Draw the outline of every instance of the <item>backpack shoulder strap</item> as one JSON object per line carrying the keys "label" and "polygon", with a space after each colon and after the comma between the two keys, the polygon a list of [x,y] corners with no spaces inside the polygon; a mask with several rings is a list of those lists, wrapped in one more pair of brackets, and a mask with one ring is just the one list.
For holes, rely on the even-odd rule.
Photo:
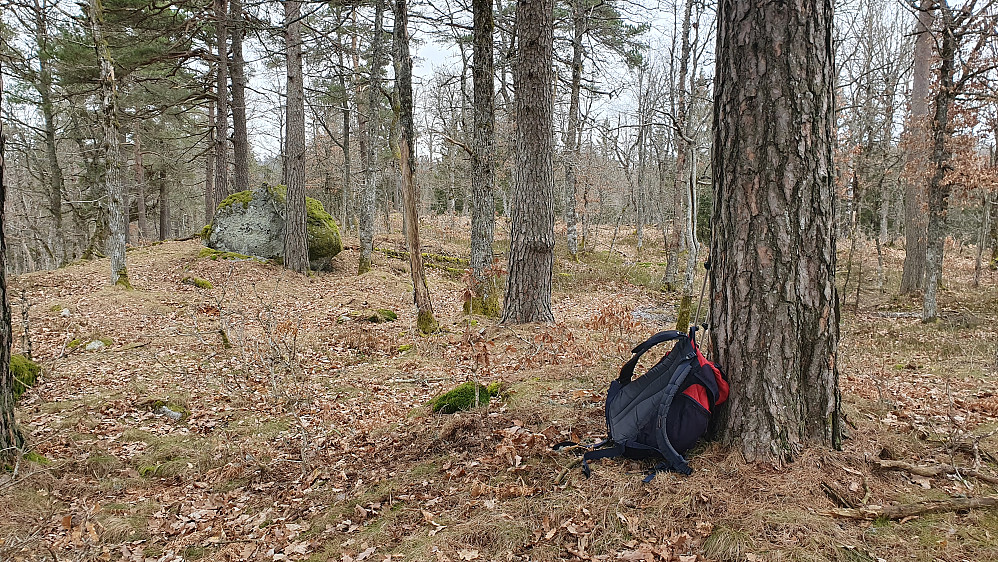
{"label": "backpack shoulder strap", "polygon": [[642,355],[657,344],[677,339],[686,335],[676,330],[668,330],[659,332],[652,336],[644,342],[635,347],[632,351],[633,356],[621,369],[618,381],[623,385],[629,384],[634,374],[634,369]]}

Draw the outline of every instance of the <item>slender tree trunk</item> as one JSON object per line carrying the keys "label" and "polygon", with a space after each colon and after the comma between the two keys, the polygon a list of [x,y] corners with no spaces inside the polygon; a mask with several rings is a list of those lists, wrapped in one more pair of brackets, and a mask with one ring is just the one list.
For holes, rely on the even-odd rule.
{"label": "slender tree trunk", "polygon": [[[12,323],[8,297],[6,276],[7,266],[7,246],[5,233],[8,228],[5,211],[6,205],[5,162],[6,135],[3,126],[7,119],[0,118],[0,463],[12,462],[24,447],[24,439],[15,418],[14,387],[13,377],[9,367],[12,341]],[[3,72],[0,72],[0,99],[3,99]],[[0,70],[2,70],[2,59],[0,59]]]}
{"label": "slender tree trunk", "polygon": [[502,321],[506,323],[552,322],[551,297],[554,240],[553,115],[553,0],[517,0],[517,41],[519,49],[515,70],[516,130],[516,173],[511,213],[508,277]]}
{"label": "slender tree trunk", "polygon": [[423,266],[418,226],[419,196],[415,180],[416,173],[415,169],[417,160],[414,142],[413,98],[412,83],[412,59],[410,55],[407,22],[407,0],[396,0],[395,7],[394,27],[396,92],[397,96],[399,131],[398,157],[401,175],[403,206],[405,221],[405,237],[409,251],[410,269],[414,287],[414,300],[418,311],[417,320],[417,328],[425,334],[437,331],[438,325],[433,314],[433,309]]}
{"label": "slender tree trunk", "polygon": [[340,212],[340,227],[346,229],[348,209],[352,187],[351,164],[351,106],[350,93],[347,87],[346,78],[346,69],[343,54],[346,46],[343,40],[342,32],[338,31],[337,36],[339,48],[338,61],[340,69],[339,82],[344,97],[342,111],[343,141],[342,145],[343,155],[343,183],[341,191]]}
{"label": "slender tree trunk", "polygon": [[245,23],[242,0],[231,0],[230,9],[232,58],[230,63],[232,90],[232,127],[233,135],[232,139],[233,157],[233,191],[243,191],[249,189],[249,147],[247,125],[245,93],[246,81],[243,48],[243,39],[245,35]]}
{"label": "slender tree trunk", "polygon": [[[682,25],[681,51],[679,63],[679,74],[676,87],[675,121],[673,134],[677,156],[673,190],[676,206],[675,220],[673,222],[673,236],[667,264],[667,280],[665,284],[666,290],[675,290],[678,278],[678,250],[686,232],[689,227],[688,220],[684,220],[684,229],[679,228],[679,208],[684,209],[683,218],[687,219],[691,207],[694,203],[689,194],[692,189],[695,194],[695,166],[690,166],[688,159],[695,147],[691,145],[687,123],[687,83],[689,68],[689,59],[691,50],[690,33],[692,10],[692,1],[686,1]],[[688,328],[692,296],[687,294],[685,290],[690,283],[684,283],[684,290],[677,316],[677,329],[684,331]],[[687,252],[693,252],[693,248],[687,243]],[[695,263],[696,255],[691,258]]]}
{"label": "slender tree trunk", "polygon": [[983,215],[976,248],[975,265],[974,279],[972,285],[975,289],[980,286],[980,279],[983,266],[983,254],[987,239],[987,235],[990,229],[991,214],[990,193],[985,193],[982,200]]}
{"label": "slender tree trunk", "polygon": [[472,0],[474,34],[473,57],[473,100],[474,144],[472,158],[472,171],[471,249],[470,264],[473,272],[475,294],[472,301],[471,311],[494,316],[498,314],[498,290],[495,277],[486,272],[492,266],[495,220],[494,185],[495,181],[494,152],[494,24],[492,0]]}
{"label": "slender tree trunk", "polygon": [[101,93],[100,114],[101,127],[103,136],[101,150],[104,162],[104,176],[103,180],[107,197],[106,204],[110,233],[106,241],[106,251],[110,261],[110,283],[131,289],[126,269],[125,242],[126,229],[125,196],[121,176],[121,162],[119,141],[117,84],[115,79],[114,64],[104,34],[103,8],[101,0],[89,0],[89,20],[97,59],[100,69],[100,89]]}
{"label": "slender tree trunk", "polygon": [[938,86],[934,101],[934,116],[931,127],[932,137],[931,169],[932,173],[929,181],[927,197],[928,206],[927,245],[925,261],[926,274],[922,322],[934,322],[938,319],[937,292],[941,278],[944,249],[946,213],[951,186],[944,177],[951,157],[951,150],[948,143],[950,137],[949,110],[956,97],[954,86],[954,60],[957,49],[957,42],[953,31],[952,16],[945,0],[940,3],[940,14],[943,24],[939,46],[940,65],[938,72]]}
{"label": "slender tree trunk", "polygon": [[917,17],[913,78],[911,96],[911,113],[908,128],[909,147],[908,154],[908,177],[905,188],[905,255],[900,292],[904,295],[923,290],[925,286],[926,275],[927,241],[926,176],[921,172],[929,167],[927,154],[930,143],[928,115],[928,103],[932,47],[935,41],[930,30],[932,26],[935,0],[921,0]]}
{"label": "slender tree trunk", "polygon": [[375,20],[371,47],[370,68],[370,82],[368,88],[368,113],[366,138],[367,150],[365,178],[358,217],[361,252],[357,273],[362,274],[370,270],[373,244],[376,198],[375,173],[375,159],[374,140],[377,136],[377,109],[380,105],[379,101],[381,84],[381,54],[383,39],[382,23],[385,0],[375,0]]}
{"label": "slender tree trunk", "polygon": [[[365,112],[361,110],[361,101],[363,97],[363,92],[361,80],[360,61],[357,28],[357,11],[353,10],[352,17],[354,25],[351,37],[351,48],[353,63],[353,79],[355,87],[354,94],[354,112],[356,116],[358,143],[358,152],[361,158],[361,163],[364,169],[364,180],[367,184],[367,171],[370,165],[368,160],[367,141],[367,122],[365,116]],[[353,209],[352,220],[357,228],[359,237],[359,208],[363,203],[363,190],[359,194],[355,189],[354,194]]]}
{"label": "slender tree trunk", "polygon": [[567,127],[563,141],[565,148],[565,207],[566,235],[569,253],[572,259],[578,260],[578,241],[577,224],[578,220],[576,208],[577,190],[576,167],[579,155],[578,129],[579,125],[581,79],[583,67],[583,41],[586,30],[586,18],[584,0],[573,0],[571,4],[573,25],[570,102]]}
{"label": "slender tree trunk", "polygon": [[143,155],[141,145],[141,137],[137,129],[134,133],[133,155],[135,179],[136,185],[138,234],[137,239],[140,241],[147,237],[147,224],[145,194],[145,172],[143,162]]}
{"label": "slender tree trunk", "polygon": [[218,203],[215,199],[214,184],[214,160],[216,148],[215,147],[215,104],[213,100],[209,102],[207,112],[208,144],[208,148],[205,153],[205,181],[204,194],[205,216],[205,225],[212,224],[214,214]]}
{"label": "slender tree trunk", "polygon": [[[48,208],[53,217],[54,229],[57,235],[62,235],[62,194],[64,190],[64,177],[58,158],[56,139],[55,109],[53,98],[52,51],[49,32],[48,16],[43,6],[35,3],[33,7],[33,13],[35,21],[35,40],[38,51],[38,64],[37,87],[43,119],[45,143],[45,151],[48,162]],[[63,259],[65,262],[66,252],[63,248]]]}
{"label": "slender tree trunk", "polygon": [[214,201],[217,206],[228,194],[228,121],[229,111],[228,70],[227,25],[226,10],[227,0],[214,0],[216,20],[216,36],[218,59],[216,66],[216,107],[215,122],[216,126],[215,139],[215,158]]}
{"label": "slender tree trunk", "polygon": [[286,137],[285,151],[287,166],[286,170],[287,190],[285,224],[284,263],[285,267],[300,273],[308,273],[308,255],[306,225],[307,220],[305,186],[305,140],[304,95],[301,46],[301,3],[297,0],[284,0],[287,74]]}
{"label": "slender tree trunk", "polygon": [[714,239],[711,260],[711,338],[715,361],[725,369],[731,384],[730,405],[718,412],[716,427],[722,442],[738,447],[749,461],[772,459],[779,463],[792,461],[806,444],[840,446],[838,373],[836,364],[839,320],[835,285],[834,140],[832,0],[803,0],[791,8],[764,0],[724,1],[719,4],[714,117]]}
{"label": "slender tree trunk", "polygon": [[159,187],[159,240],[166,240],[170,238],[170,226],[171,218],[169,196],[169,187],[165,171],[161,170],[158,177]]}

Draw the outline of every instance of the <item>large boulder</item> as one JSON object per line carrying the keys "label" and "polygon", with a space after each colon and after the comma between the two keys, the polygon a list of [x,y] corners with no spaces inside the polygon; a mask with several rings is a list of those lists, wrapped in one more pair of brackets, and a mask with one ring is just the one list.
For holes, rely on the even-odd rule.
{"label": "large boulder", "polygon": [[[285,223],[286,191],[284,186],[269,186],[265,184],[259,188],[234,193],[221,202],[216,211],[213,222],[205,227],[201,235],[207,246],[216,250],[247,255],[265,259],[283,259]],[[307,237],[310,266],[311,270],[329,270],[332,258],[343,249],[337,225],[318,200],[306,197],[307,219]]]}

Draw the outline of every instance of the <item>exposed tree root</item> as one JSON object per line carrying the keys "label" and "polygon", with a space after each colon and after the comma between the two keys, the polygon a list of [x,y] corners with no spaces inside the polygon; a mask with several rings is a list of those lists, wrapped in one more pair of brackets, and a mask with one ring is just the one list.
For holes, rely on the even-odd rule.
{"label": "exposed tree root", "polygon": [[991,476],[968,468],[962,468],[944,465],[926,466],[914,465],[898,461],[884,460],[874,460],[873,463],[878,469],[889,471],[902,471],[919,476],[928,477],[933,477],[951,474],[958,474],[964,477],[972,477],[991,484],[998,484],[998,477]]}

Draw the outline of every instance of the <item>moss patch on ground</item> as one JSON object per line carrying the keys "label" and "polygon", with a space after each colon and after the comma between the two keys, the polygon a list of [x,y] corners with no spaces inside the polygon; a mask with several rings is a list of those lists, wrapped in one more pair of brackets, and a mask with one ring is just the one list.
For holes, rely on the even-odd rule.
{"label": "moss patch on ground", "polygon": [[182,279],[181,283],[191,285],[201,289],[209,290],[214,288],[212,283],[205,279],[199,277],[193,276],[187,276]]}
{"label": "moss patch on ground", "polygon": [[15,401],[31,386],[35,383],[41,371],[41,367],[35,362],[21,354],[12,354],[10,358],[10,371],[13,377],[13,391]]}
{"label": "moss patch on ground", "polygon": [[[488,404],[493,397],[500,396],[500,383],[492,383],[487,386],[472,381],[468,381],[441,395],[431,400],[432,411],[446,414],[461,411],[465,411],[478,406]],[[476,398],[476,388],[477,390],[477,401]]]}

